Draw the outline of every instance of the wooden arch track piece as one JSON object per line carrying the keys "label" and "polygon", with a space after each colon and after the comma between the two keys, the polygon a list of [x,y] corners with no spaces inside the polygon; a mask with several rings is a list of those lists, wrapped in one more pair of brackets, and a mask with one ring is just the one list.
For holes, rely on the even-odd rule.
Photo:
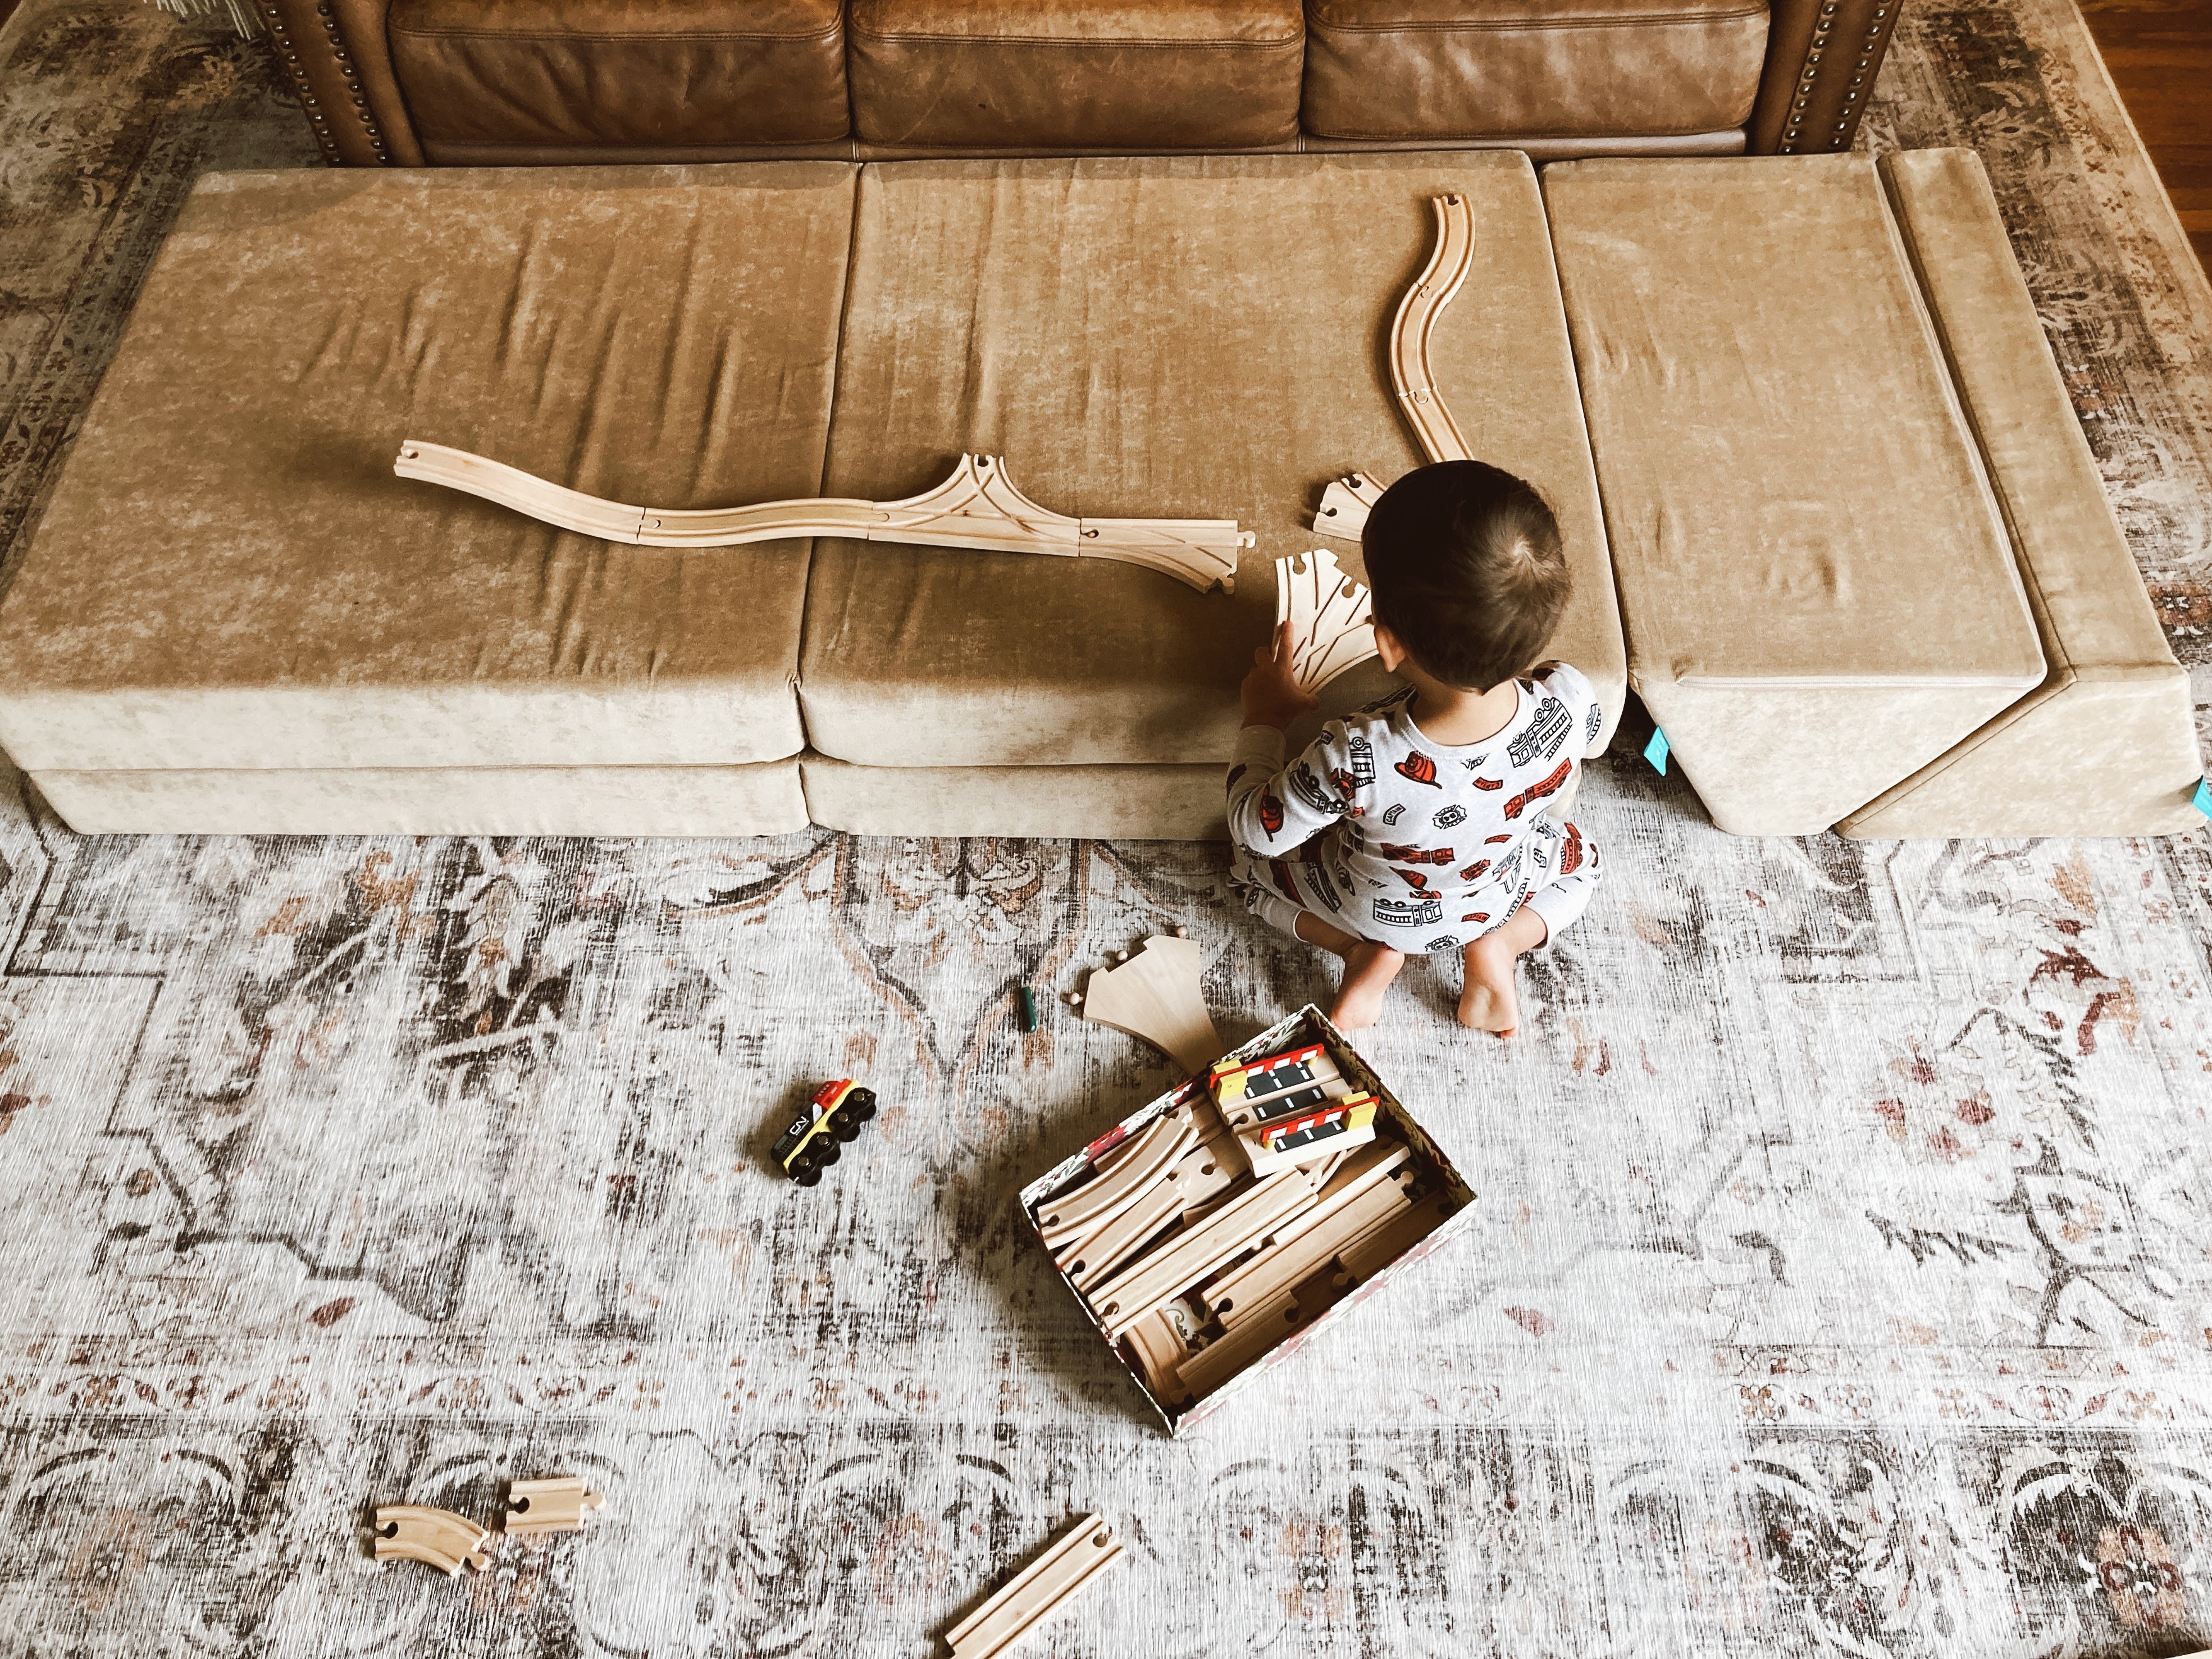
{"label": "wooden arch track piece", "polygon": [[1097,1515],[1086,1516],[1033,1563],[972,1613],[945,1633],[954,1659],[996,1659],[1062,1607],[1124,1551]]}
{"label": "wooden arch track piece", "polygon": [[588,1512],[605,1506],[605,1495],[589,1491],[581,1477],[564,1476],[510,1482],[503,1529],[507,1534],[526,1535],[583,1530]]}
{"label": "wooden arch track piece", "polygon": [[1027,498],[1007,477],[1002,458],[964,453],[945,480],[919,495],[887,502],[839,498],[795,499],[731,508],[682,510],[637,506],[585,495],[485,457],[410,438],[402,442],[394,473],[473,495],[561,528],[611,541],[673,549],[720,547],[781,538],[823,536],[965,549],[1105,558],[1161,571],[1199,590],[1233,591],[1238,554],[1257,539],[1231,520],[1076,519],[1051,511]]}
{"label": "wooden arch track piece", "polygon": [[1194,941],[1158,934],[1147,939],[1130,960],[1111,969],[1095,970],[1090,976],[1081,1012],[1087,1019],[1112,1027],[1144,1040],[1170,1055],[1188,1073],[1204,1072],[1223,1050],[1200,990],[1201,947]]}
{"label": "wooden arch track piece", "polygon": [[1471,459],[1471,454],[1434,382],[1430,366],[1430,343],[1437,318],[1459,291],[1472,267],[1474,249],[1471,208],[1465,195],[1453,194],[1431,198],[1437,239],[1428,264],[1401,301],[1389,336],[1389,369],[1395,390],[1419,443],[1432,463]]}
{"label": "wooden arch track piece", "polygon": [[440,1508],[414,1505],[380,1506],[375,1512],[374,1556],[379,1564],[392,1559],[418,1561],[452,1576],[459,1576],[465,1565],[482,1572],[489,1564],[483,1547],[489,1537],[487,1530],[464,1516]]}
{"label": "wooden arch track piece", "polygon": [[1376,654],[1370,591],[1342,571],[1332,550],[1318,549],[1275,559],[1278,628],[1287,622],[1291,627],[1291,659],[1294,681],[1300,690],[1311,693],[1343,672]]}

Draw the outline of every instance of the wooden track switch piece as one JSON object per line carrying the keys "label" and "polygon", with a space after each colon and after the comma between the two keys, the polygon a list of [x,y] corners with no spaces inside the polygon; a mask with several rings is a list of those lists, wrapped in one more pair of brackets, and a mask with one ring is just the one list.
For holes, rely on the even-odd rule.
{"label": "wooden track switch piece", "polygon": [[1037,1218],[1042,1238],[1053,1249],[1097,1232],[1170,1172],[1180,1158],[1198,1142],[1198,1131],[1187,1105],[1165,1112],[1139,1135],[1115,1148],[1098,1174],[1087,1182],[1040,1204]]}
{"label": "wooden track switch piece", "polygon": [[1383,493],[1382,487],[1364,474],[1354,472],[1326,485],[1320,506],[1313,515],[1310,527],[1317,533],[1352,541],[1360,540],[1367,518]]}
{"label": "wooden track switch piece", "polygon": [[587,1514],[604,1506],[605,1495],[589,1491],[581,1477],[563,1476],[510,1482],[503,1531],[513,1535],[583,1531]]}
{"label": "wooden track switch piece", "polygon": [[1298,688],[1310,693],[1376,653],[1370,591],[1342,571],[1333,551],[1325,548],[1275,559],[1278,629],[1286,623],[1291,627],[1292,676]]}
{"label": "wooden track switch piece", "polygon": [[483,1547],[489,1538],[488,1530],[465,1517],[440,1508],[418,1505],[380,1506],[375,1512],[374,1554],[378,1564],[392,1559],[413,1560],[432,1566],[451,1577],[459,1575],[465,1566],[482,1572],[490,1560]]}
{"label": "wooden track switch piece", "polygon": [[945,1632],[954,1659],[995,1659],[1054,1613],[1124,1551],[1097,1515],[1086,1516],[1034,1562],[971,1614]]}
{"label": "wooden track switch piece", "polygon": [[1083,1017],[1135,1036],[1167,1053],[1188,1072],[1203,1072],[1223,1050],[1200,987],[1204,953],[1196,941],[1155,934],[1129,961],[1112,969],[1094,970],[1088,981]]}
{"label": "wooden track switch piece", "polygon": [[1094,1232],[1053,1247],[1055,1260],[1079,1291],[1086,1291],[1149,1244],[1190,1206],[1212,1197],[1243,1171],[1243,1162],[1225,1151],[1201,1142],[1182,1154],[1169,1174]]}
{"label": "wooden track switch piece", "polygon": [[545,523],[601,539],[647,546],[707,548],[803,537],[829,537],[966,549],[1104,558],[1158,569],[1200,590],[1233,591],[1238,555],[1257,539],[1231,520],[1074,519],[1037,505],[1011,483],[1000,457],[964,453],[945,481],[915,496],[881,502],[854,498],[798,498],[731,508],[672,509],[629,504],[586,495],[486,457],[410,438],[403,441],[394,468],[396,475],[471,494]]}

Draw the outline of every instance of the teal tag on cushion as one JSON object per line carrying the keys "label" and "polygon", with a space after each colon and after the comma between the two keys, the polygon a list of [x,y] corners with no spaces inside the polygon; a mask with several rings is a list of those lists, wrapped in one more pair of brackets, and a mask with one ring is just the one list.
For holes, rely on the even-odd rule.
{"label": "teal tag on cushion", "polygon": [[[1663,730],[1655,728],[1654,734],[1644,750],[1644,758],[1662,775],[1667,773],[1668,759],[1671,750],[1668,740]],[[2203,805],[2205,792],[2201,787],[2199,805]],[[2207,807],[2208,812],[2212,812],[2212,807]]]}
{"label": "teal tag on cushion", "polygon": [[2201,779],[2191,803],[2194,807],[2209,818],[2212,818],[2212,779]]}

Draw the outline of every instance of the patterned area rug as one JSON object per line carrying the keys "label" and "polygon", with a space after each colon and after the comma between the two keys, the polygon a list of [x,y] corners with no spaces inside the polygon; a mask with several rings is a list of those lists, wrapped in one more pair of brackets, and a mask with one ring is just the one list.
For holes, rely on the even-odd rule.
{"label": "patterned area rug", "polygon": [[[1452,985],[1419,963],[1369,1052],[1482,1194],[1471,1232],[1179,1443],[1158,1430],[1016,1225],[1015,1188],[1166,1085],[1164,1062],[1057,1005],[1024,1037],[1014,1001],[1170,923],[1189,926],[1224,1037],[1237,1041],[1328,988],[1322,964],[1243,918],[1213,848],[1095,843],[78,840],[15,781],[0,793],[0,1654],[914,1654],[1075,1510],[1103,1510],[1131,1556],[1036,1652],[1104,1655],[2172,1655],[2212,1640],[2212,842],[1879,845],[1720,837],[1680,787],[1633,764],[1634,726],[1584,793],[1614,873],[1583,928],[1528,976],[1534,1020],[1515,1046],[1468,1040],[1448,1024]],[[2056,0],[1929,0],[1909,9],[1869,133],[1877,145],[1971,143],[1986,155],[2054,343],[2178,649],[2212,688],[2212,306],[2072,9]],[[262,44],[125,0],[31,0],[0,35],[0,544],[17,553],[155,246],[204,168],[317,163]],[[417,1501],[489,1516],[505,1477],[585,1473],[611,1499],[586,1536],[501,1544],[489,1573],[459,1583],[367,1559],[365,1508]],[[764,1169],[766,1143],[814,1080],[852,1070],[874,1084],[886,1109],[818,1189],[793,1189]]]}

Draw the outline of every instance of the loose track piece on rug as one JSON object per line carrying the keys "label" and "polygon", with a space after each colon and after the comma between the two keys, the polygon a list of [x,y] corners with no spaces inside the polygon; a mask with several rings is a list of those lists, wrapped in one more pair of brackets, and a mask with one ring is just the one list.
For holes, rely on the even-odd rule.
{"label": "loose track piece on rug", "polygon": [[846,498],[808,498],[717,509],[681,510],[631,505],[586,495],[485,457],[411,439],[402,442],[394,473],[471,494],[551,525],[611,541],[658,547],[709,548],[813,535],[965,549],[1109,559],[1158,570],[1200,590],[1233,591],[1238,554],[1257,539],[1231,520],[1070,518],[1034,503],[1010,482],[1001,457],[964,453],[944,482],[916,496],[885,502]]}
{"label": "loose track piece on rug", "polygon": [[488,1530],[465,1517],[443,1509],[418,1505],[393,1505],[379,1507],[375,1512],[374,1557],[380,1565],[389,1559],[410,1560],[430,1565],[451,1577],[459,1575],[465,1566],[483,1572],[490,1562],[483,1547],[489,1537]]}
{"label": "loose track piece on rug", "polygon": [[1124,1552],[1098,1515],[1087,1515],[1034,1563],[945,1635],[955,1659],[996,1659],[1054,1613]]}
{"label": "loose track piece on rug", "polygon": [[510,1482],[503,1529],[507,1534],[525,1535],[583,1530],[589,1513],[605,1506],[605,1495],[590,1491],[581,1477],[564,1476]]}

